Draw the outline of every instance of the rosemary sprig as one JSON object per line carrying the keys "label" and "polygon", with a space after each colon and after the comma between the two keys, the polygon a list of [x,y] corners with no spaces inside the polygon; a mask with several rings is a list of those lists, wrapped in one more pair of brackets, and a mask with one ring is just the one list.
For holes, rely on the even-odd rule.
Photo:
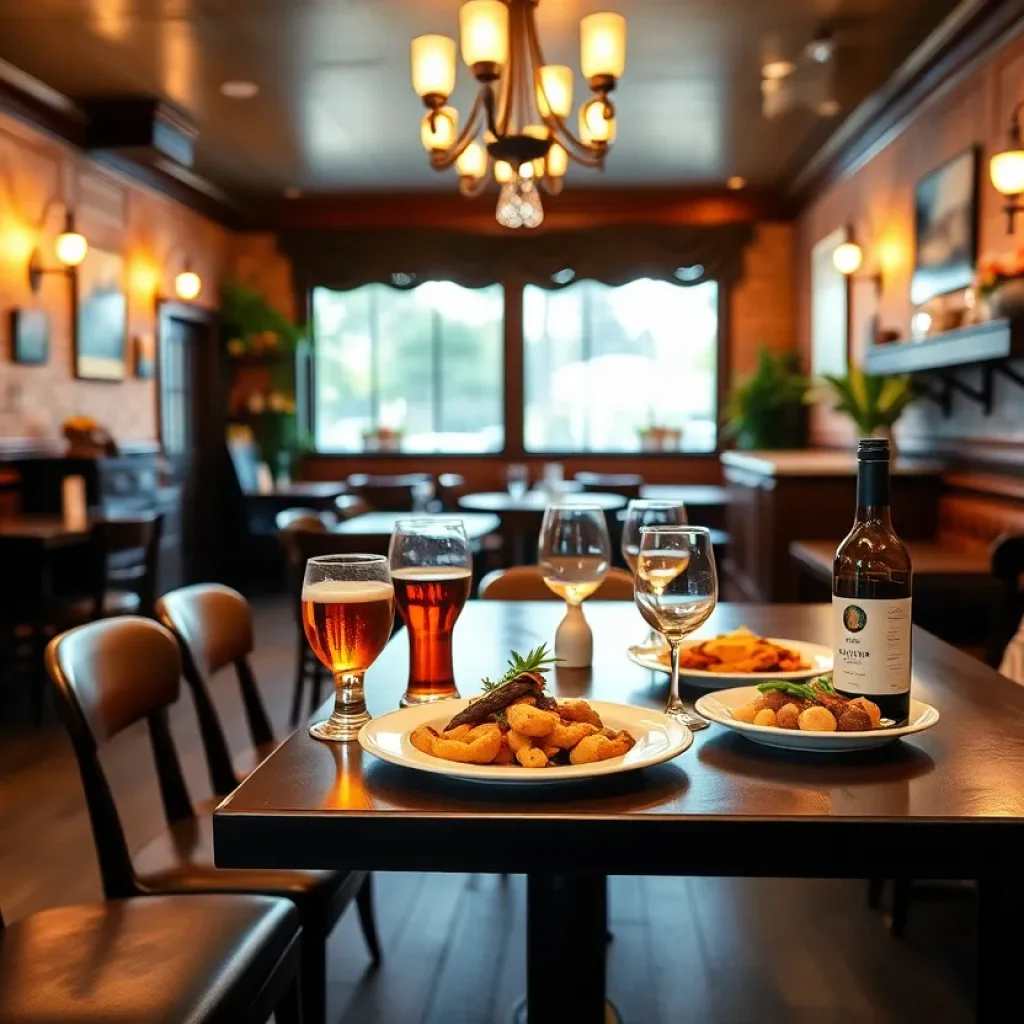
{"label": "rosemary sprig", "polygon": [[513,650],[509,661],[508,668],[502,677],[497,680],[483,679],[482,684],[485,691],[489,692],[525,673],[531,672],[542,675],[560,660],[551,656],[547,649],[547,643],[543,643],[536,648],[529,651],[525,657]]}

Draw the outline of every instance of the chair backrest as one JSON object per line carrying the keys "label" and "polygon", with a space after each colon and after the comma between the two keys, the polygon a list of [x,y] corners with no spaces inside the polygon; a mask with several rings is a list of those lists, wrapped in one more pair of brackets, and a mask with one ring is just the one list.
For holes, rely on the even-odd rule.
{"label": "chair backrest", "polygon": [[112,582],[139,595],[142,612],[152,614],[156,593],[160,542],[162,531],[162,515],[156,512],[142,514],[95,520],[90,529],[89,590],[94,606],[92,618],[102,618],[104,592]]}
{"label": "chair backrest", "polygon": [[54,638],[47,647],[45,663],[58,695],[58,707],[73,744],[86,797],[106,898],[124,898],[139,894],[123,828],[97,750],[123,729],[143,719],[147,720],[165,814],[169,823],[194,816],[194,812],[168,725],[167,709],[179,696],[181,660],[175,639],[161,624],[140,617],[126,616],[82,625]]}
{"label": "chair backrest", "polygon": [[336,523],[336,518],[332,512],[315,510],[311,508],[297,507],[282,510],[276,514],[275,521],[276,529],[283,535],[294,530],[306,530],[323,532],[332,528]]}
{"label": "chair backrest", "polygon": [[[541,567],[534,565],[495,570],[484,576],[480,583],[478,595],[481,599],[502,600],[561,600],[545,585]],[[612,566],[608,571],[601,585],[588,600],[633,600],[633,577],[629,572]]]}
{"label": "chair backrest", "polygon": [[991,549],[991,573],[1000,582],[1000,595],[990,625],[986,654],[986,661],[993,666],[999,665],[1007,645],[1018,630],[1024,614],[1024,534],[1005,534],[994,542]]}
{"label": "chair backrest", "polygon": [[428,473],[411,473],[396,475],[351,474],[347,481],[349,487],[368,502],[375,509],[387,511],[410,511],[426,507],[434,493],[434,478]]}
{"label": "chair backrest", "polygon": [[208,679],[211,674],[232,664],[240,686],[246,718],[253,746],[259,747],[273,740],[273,733],[248,658],[253,648],[253,612],[243,596],[231,588],[217,584],[197,584],[173,591],[163,596],[156,604],[157,618],[176,636],[181,648],[183,672],[194,701],[213,791],[220,796],[227,796],[238,784],[223,727],[210,695]]}
{"label": "chair backrest", "polygon": [[466,484],[464,476],[456,473],[441,473],[437,481],[437,495],[442,511],[453,512],[459,509],[458,499],[465,490]]}
{"label": "chair backrest", "polygon": [[616,494],[629,499],[639,498],[645,481],[643,477],[637,474],[610,474],[582,471],[575,474],[575,480],[581,484],[584,492],[595,493],[595,492]]}
{"label": "chair backrest", "polygon": [[344,494],[336,498],[334,504],[336,517],[340,523],[371,511],[371,507],[368,502],[358,495]]}

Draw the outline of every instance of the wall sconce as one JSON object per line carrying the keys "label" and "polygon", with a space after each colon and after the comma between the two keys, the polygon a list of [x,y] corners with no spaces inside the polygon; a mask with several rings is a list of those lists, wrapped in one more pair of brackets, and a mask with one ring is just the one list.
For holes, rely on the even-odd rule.
{"label": "wall sconce", "polygon": [[1024,191],[1024,144],[1021,136],[1020,113],[1023,103],[1018,103],[1013,110],[1008,135],[1007,148],[993,156],[990,161],[990,179],[996,190],[1006,197],[1007,201],[1004,208],[1007,215],[1007,234],[1013,234],[1016,214],[1022,210],[1021,195]]}
{"label": "wall sconce", "polygon": [[190,261],[186,261],[184,268],[175,278],[175,291],[178,298],[184,301],[192,301],[198,297],[202,288],[202,281],[199,275],[192,270]]}
{"label": "wall sconce", "polygon": [[38,246],[31,252],[28,268],[29,285],[34,295],[39,292],[42,282],[43,275],[50,273],[61,273],[70,275],[75,267],[81,264],[88,252],[88,243],[84,236],[77,231],[73,211],[66,212],[64,231],[56,238],[55,251],[61,267],[47,268],[43,266],[41,252]]}
{"label": "wall sconce", "polygon": [[863,264],[863,252],[860,246],[853,242],[844,242],[837,246],[833,252],[833,264],[838,271],[850,280],[863,280],[873,282],[877,296],[881,294],[883,283],[881,271],[870,275],[858,275],[857,272]]}

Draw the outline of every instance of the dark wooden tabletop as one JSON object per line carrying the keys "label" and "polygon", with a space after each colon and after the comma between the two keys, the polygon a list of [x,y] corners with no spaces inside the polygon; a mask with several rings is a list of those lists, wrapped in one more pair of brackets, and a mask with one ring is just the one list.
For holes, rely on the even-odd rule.
{"label": "dark wooden tabletop", "polygon": [[69,530],[61,516],[41,515],[20,515],[0,518],[0,541],[18,542],[48,548],[80,543],[88,540],[89,530]]}
{"label": "dark wooden tabletop", "polygon": [[[946,544],[924,541],[906,542],[910,553],[915,577],[939,577],[990,576],[990,559],[987,553],[957,551]],[[838,542],[826,541],[794,541],[790,546],[790,555],[796,562],[818,578],[831,580],[833,560]]]}
{"label": "dark wooden tabletop", "polygon": [[[871,752],[829,756],[771,751],[715,725],[696,734],[692,748],[666,765],[600,780],[563,786],[505,787],[456,782],[386,764],[362,753],[356,744],[322,744],[300,729],[221,806],[215,819],[217,861],[222,866],[320,868],[345,866],[383,870],[578,871],[625,874],[834,877],[974,877],[1018,870],[1024,837],[1024,689],[919,629],[914,630],[914,694],[938,707],[943,718],[934,730]],[[595,637],[593,670],[559,671],[554,682],[557,693],[657,707],[665,702],[666,678],[631,665],[624,649],[642,638],[646,627],[631,603],[597,602],[585,606]],[[552,638],[563,609],[559,603],[469,602],[455,631],[455,675],[464,696],[474,694],[481,675],[501,672],[510,647],[521,651]],[[745,625],[766,635],[828,643],[830,609],[824,605],[722,605],[704,633]],[[404,632],[397,635],[366,677],[370,712],[379,715],[396,707],[407,678],[407,640]]]}
{"label": "dark wooden tabletop", "polygon": [[446,515],[442,513],[426,515],[409,512],[394,512],[372,511],[351,518],[337,525],[333,532],[354,536],[371,537],[390,537],[397,521],[420,518],[449,518],[462,520],[466,530],[467,537],[472,541],[476,541],[500,528],[500,521],[497,515],[490,513],[459,512]]}

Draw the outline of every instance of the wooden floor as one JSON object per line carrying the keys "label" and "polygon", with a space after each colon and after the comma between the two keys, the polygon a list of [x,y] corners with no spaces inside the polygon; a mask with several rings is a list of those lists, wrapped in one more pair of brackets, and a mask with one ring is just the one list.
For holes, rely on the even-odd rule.
{"label": "wooden floor", "polygon": [[[628,1024],[889,1024],[961,1024],[971,1020],[974,914],[969,903],[914,904],[908,938],[891,940],[879,914],[866,908],[864,882],[755,881],[714,879],[615,878],[610,887],[609,991]],[[524,878],[476,875],[378,874],[378,914],[386,963],[371,973],[353,913],[342,920],[331,941],[330,1002],[332,1024],[483,1024],[505,1022],[525,986]],[[82,793],[69,744],[55,720],[41,731],[29,731],[19,694],[0,693],[0,907],[8,921],[47,906],[99,898],[100,887]],[[162,827],[159,795],[151,774],[145,729],[129,731],[115,741],[105,759],[133,846],[143,843]],[[259,606],[257,675],[278,734],[285,732],[294,651],[292,623],[282,604],[267,601]],[[175,708],[173,724],[194,798],[210,795],[188,697]],[[230,676],[216,679],[213,692],[237,750],[245,746],[240,704]],[[793,849],[793,859],[827,857],[827,851]]]}

